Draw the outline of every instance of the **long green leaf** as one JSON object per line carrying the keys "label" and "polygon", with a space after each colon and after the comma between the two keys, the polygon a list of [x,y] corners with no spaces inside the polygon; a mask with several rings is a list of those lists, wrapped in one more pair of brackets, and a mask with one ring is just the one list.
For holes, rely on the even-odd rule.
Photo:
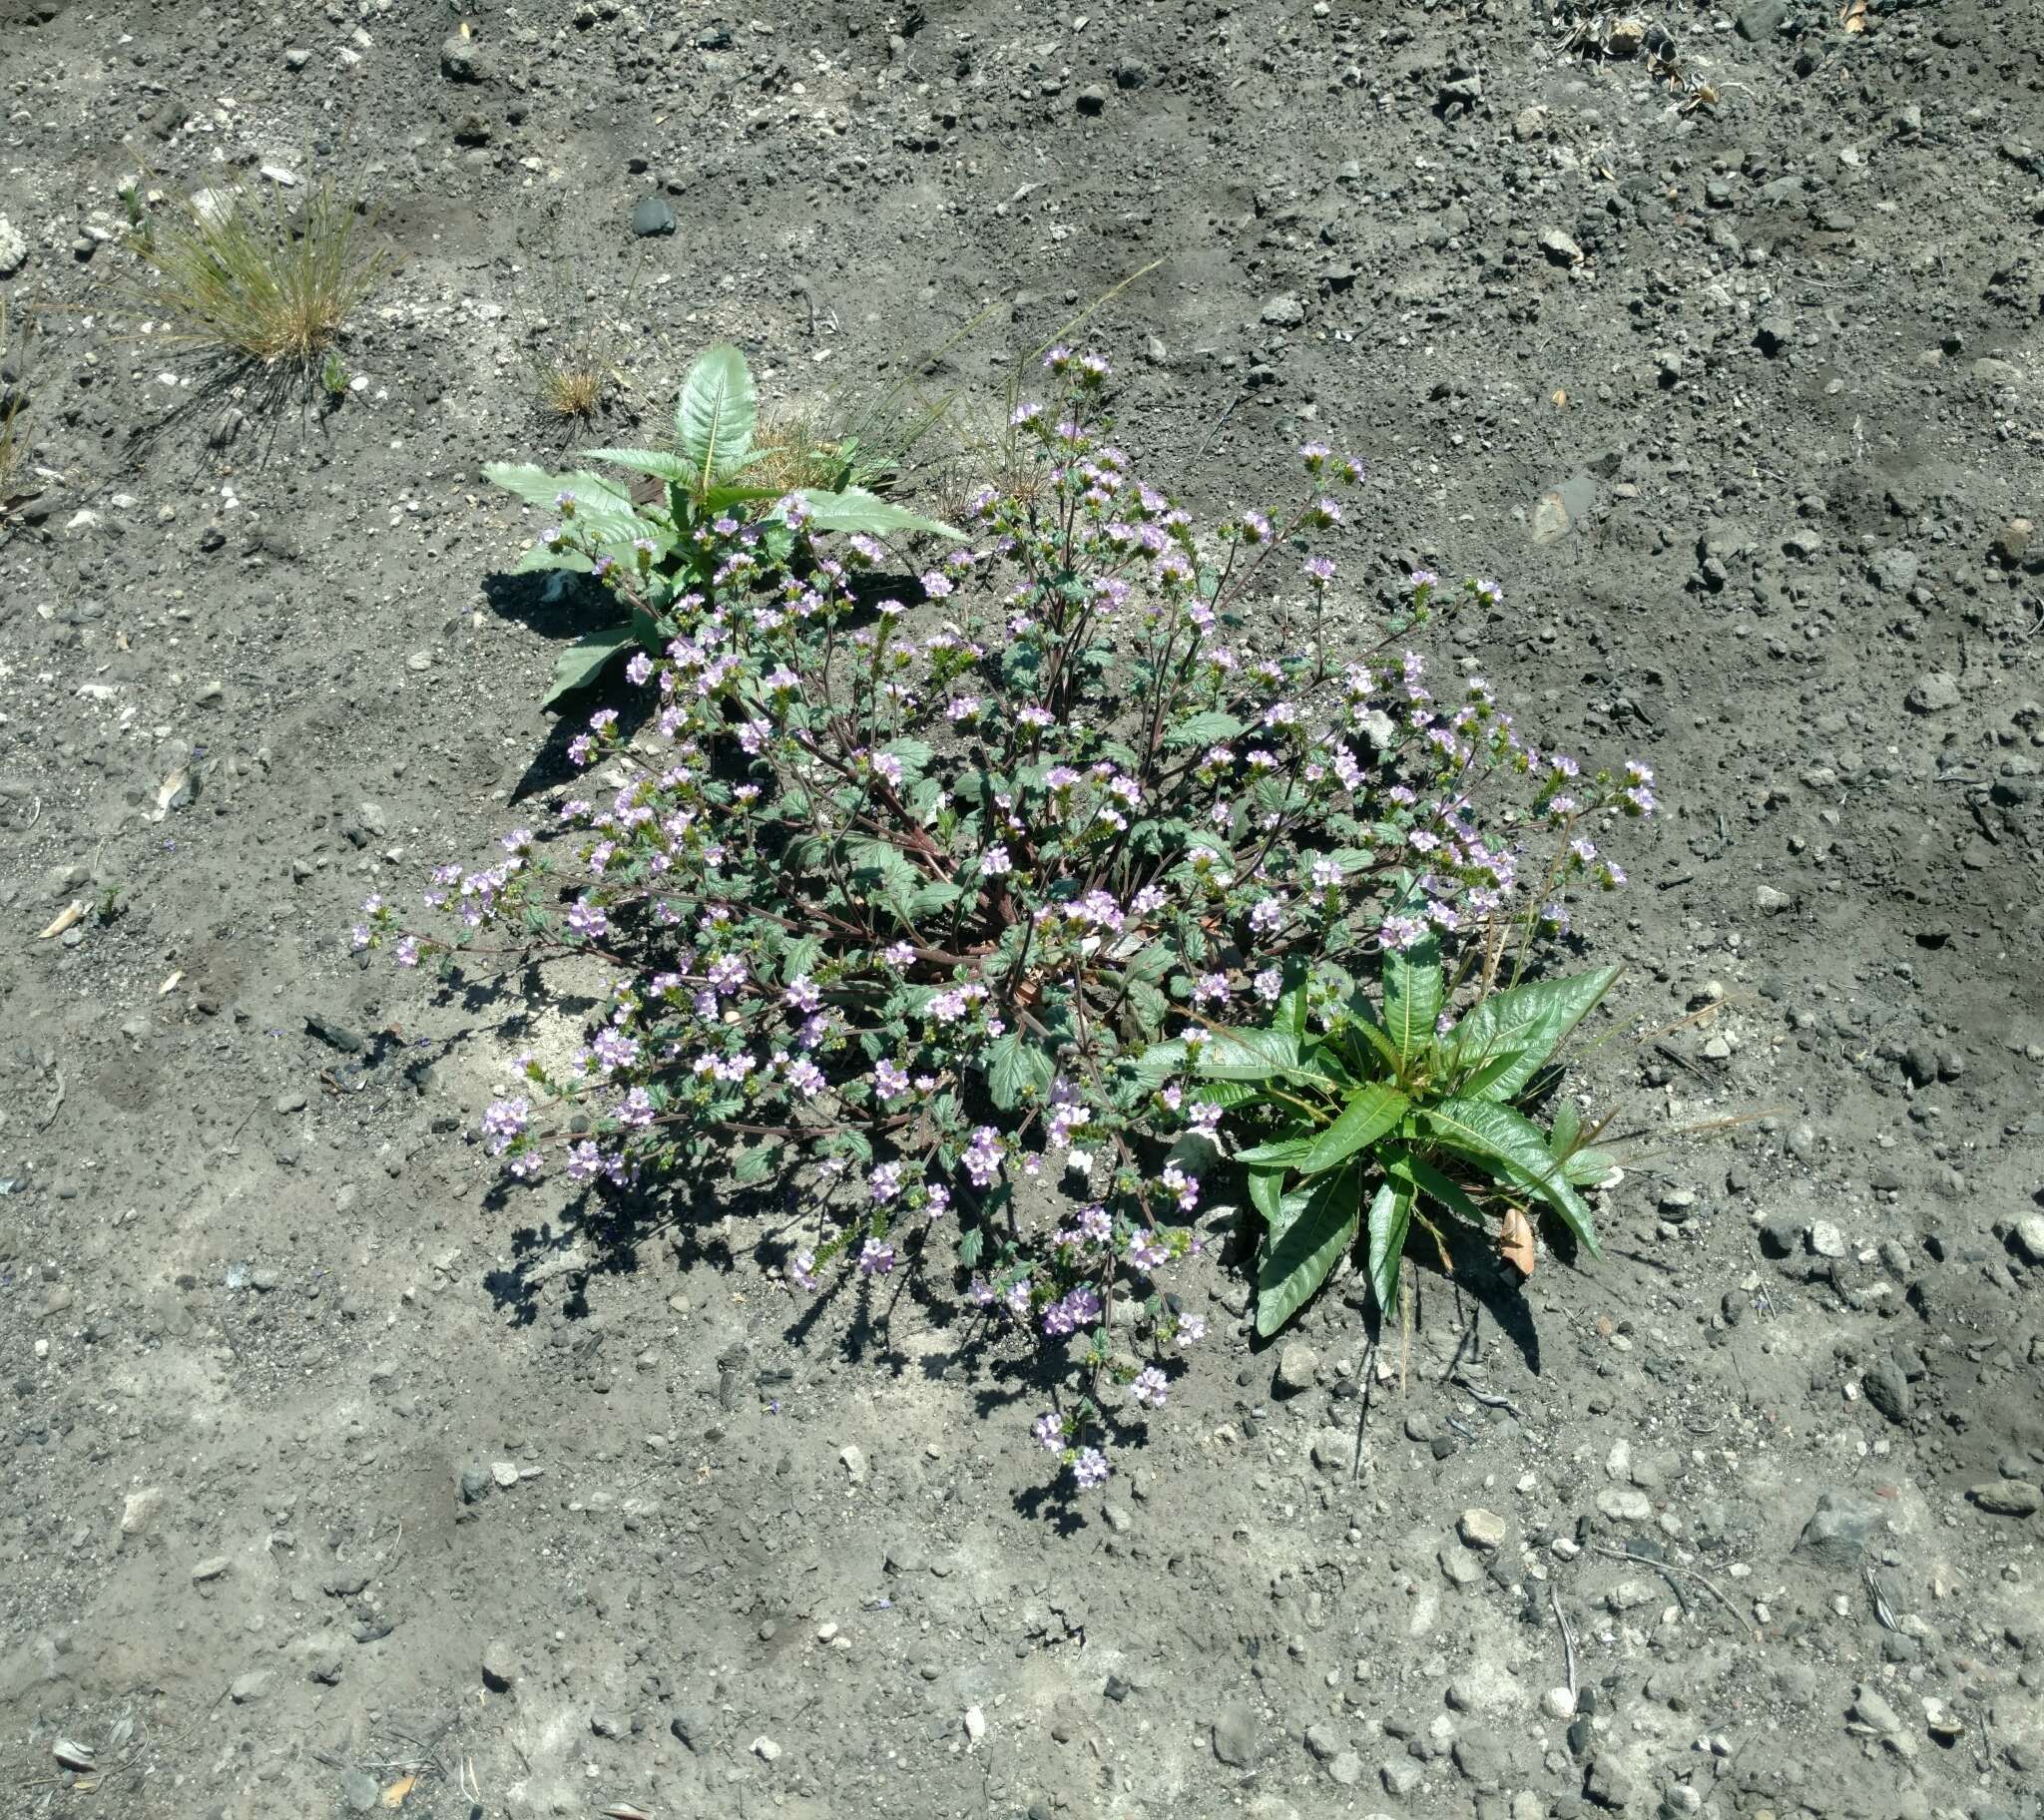
{"label": "long green leaf", "polygon": [[1259,1263],[1257,1329],[1265,1337],[1277,1331],[1318,1289],[1355,1236],[1360,1215],[1360,1167],[1352,1163],[1321,1178],[1300,1198],[1280,1234],[1275,1222]]}
{"label": "long green leaf", "polygon": [[1382,957],[1384,1020],[1389,1038],[1402,1066],[1408,1066],[1432,1045],[1445,991],[1437,939],[1429,934],[1405,951],[1386,947]]}
{"label": "long green leaf", "polygon": [[1251,1203],[1271,1227],[1277,1227],[1281,1221],[1282,1184],[1285,1171],[1281,1168],[1253,1168],[1248,1169],[1246,1176]]}
{"label": "long green leaf", "polygon": [[1441,1205],[1469,1222],[1481,1226],[1486,1223],[1482,1211],[1463,1188],[1430,1162],[1418,1155],[1407,1153],[1402,1162],[1416,1187]]}
{"label": "long green leaf", "polygon": [[1617,980],[1623,969],[1612,966],[1561,979],[1532,982],[1489,995],[1441,1040],[1441,1055],[1450,1071],[1486,1068],[1498,1056],[1516,1052],[1518,1060],[1483,1083],[1480,1098],[1503,1103],[1516,1096]]}
{"label": "long green leaf", "polygon": [[850,486],[838,492],[813,489],[800,490],[798,497],[811,529],[882,536],[897,532],[914,532],[962,542],[966,534],[947,524],[922,517],[860,488]]}
{"label": "long green leaf", "polygon": [[1247,1165],[1295,1169],[1314,1149],[1316,1138],[1311,1137],[1280,1139],[1265,1142],[1238,1152],[1236,1160]]}
{"label": "long green leaf", "polygon": [[1594,1257],[1600,1254],[1591,1210],[1551,1154],[1541,1131],[1513,1109],[1487,1101],[1455,1099],[1441,1102],[1421,1112],[1421,1127],[1439,1142],[1478,1161],[1525,1190],[1547,1201]]}
{"label": "long green leaf", "polygon": [[1378,1139],[1402,1119],[1410,1104],[1404,1095],[1374,1082],[1357,1090],[1332,1124],[1316,1135],[1306,1155],[1296,1166],[1301,1174],[1314,1174],[1341,1163]]}
{"label": "long green leaf", "polygon": [[1367,1275],[1381,1315],[1387,1319],[1394,1303],[1405,1238],[1415,1198],[1408,1182],[1387,1175],[1372,1199],[1368,1217]]}
{"label": "long green leaf", "polygon": [[691,466],[690,480],[702,491],[743,464],[749,453],[759,414],[755,381],[743,354],[734,345],[722,344],[704,350],[692,364],[684,380],[675,413],[678,447]]}
{"label": "long green leaf", "polygon": [[583,636],[561,653],[554,668],[552,683],[541,705],[551,706],[564,695],[590,684],[610,663],[637,643],[632,626],[626,624],[601,629]]}

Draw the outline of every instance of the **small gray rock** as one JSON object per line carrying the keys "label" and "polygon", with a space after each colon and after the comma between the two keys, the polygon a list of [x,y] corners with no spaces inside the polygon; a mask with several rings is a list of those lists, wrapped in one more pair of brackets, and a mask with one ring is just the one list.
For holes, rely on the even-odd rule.
{"label": "small gray rock", "polygon": [[452,82],[464,84],[478,84],[488,80],[488,70],[477,42],[472,36],[456,31],[443,41],[440,52],[440,67],[443,77]]}
{"label": "small gray rock", "polygon": [[1901,1722],[1891,1706],[1879,1692],[1862,1683],[1856,1688],[1849,1716],[1854,1722],[1880,1736],[1895,1735],[1901,1730]]}
{"label": "small gray rock", "polygon": [[1893,1360],[1883,1361],[1865,1374],[1861,1388],[1869,1404],[1888,1420],[1897,1424],[1906,1424],[1914,1414],[1913,1392],[1905,1374]]}
{"label": "small gray rock", "polygon": [[1335,1473],[1352,1472],[1356,1466],[1357,1448],[1355,1437],[1345,1430],[1323,1429],[1315,1432],[1310,1443],[1310,1454],[1314,1465],[1324,1472]]}
{"label": "small gray rock", "polygon": [[1736,24],[1739,35],[1750,42],[1761,42],[1773,37],[1780,29],[1787,17],[1788,11],[1787,0],[1756,0],[1739,14]]}
{"label": "small gray rock", "polygon": [[1309,1753],[1318,1761],[1325,1762],[1331,1759],[1341,1747],[1339,1735],[1332,1726],[1323,1721],[1307,1727],[1304,1733],[1304,1742]]}
{"label": "small gray rock", "polygon": [[256,1670],[236,1678],[231,1685],[230,1694],[233,1701],[238,1704],[254,1703],[263,1698],[269,1692],[274,1680],[274,1674],[268,1670]]}
{"label": "small gray rock", "polygon": [[1471,1549],[1494,1551],[1502,1545],[1507,1529],[1505,1518],[1480,1506],[1463,1511],[1458,1521],[1458,1533],[1463,1543]]}
{"label": "small gray rock", "polygon": [[1282,327],[1297,327],[1305,321],[1305,307],[1296,295],[1280,294],[1269,298],[1262,307],[1259,318],[1267,325]]}
{"label": "small gray rock", "polygon": [[671,1717],[670,1731],[692,1753],[703,1754],[713,1746],[715,1734],[715,1712],[708,1705],[690,1705],[679,1708]]}
{"label": "small gray rock", "polygon": [[2024,1262],[2034,1265],[2044,1265],[2044,1213],[2033,1213],[2022,1215],[2010,1229],[2008,1242]]}
{"label": "small gray rock", "polygon": [[1257,1717],[1247,1706],[1232,1703],[1212,1722],[1212,1748],[1217,1759],[1232,1766],[1247,1769],[1254,1766],[1257,1756]]}
{"label": "small gray rock", "polygon": [[0,216],[0,278],[12,277],[26,261],[28,248],[25,238],[12,225],[5,216]]}
{"label": "small gray rock", "polygon": [[486,1687],[500,1692],[509,1690],[516,1678],[516,1658],[509,1645],[501,1640],[493,1640],[485,1645],[480,1660],[482,1678]]}
{"label": "small gray rock", "polygon": [[1600,1513],[1614,1521],[1645,1522],[1652,1517],[1652,1503],[1643,1492],[1627,1487],[1608,1487],[1599,1492],[1596,1502]]}
{"label": "small gray rock", "polygon": [[1277,1390],[1282,1394],[1294,1394],[1312,1389],[1319,1364],[1315,1350],[1303,1342],[1291,1341],[1280,1348],[1275,1382]]}
{"label": "small gray rock", "polygon": [[192,1569],[191,1578],[195,1584],[208,1583],[222,1578],[230,1571],[231,1563],[228,1557],[220,1556],[203,1560]]}
{"label": "small gray rock", "polygon": [[1756,340],[1765,355],[1771,358],[1776,357],[1791,345],[1795,333],[1792,319],[1779,315],[1762,316],[1757,326]]}
{"label": "small gray rock", "polygon": [[1881,1512],[1871,1501],[1847,1490],[1821,1492],[1814,1512],[1799,1535],[1794,1552],[1831,1571],[1846,1572],[1858,1566]]}
{"label": "small gray rock", "polygon": [[1091,117],[1096,117],[1104,113],[1109,98],[1107,90],[1098,85],[1088,85],[1079,89],[1075,97],[1075,105],[1080,114]]}
{"label": "small gray rock", "polygon": [[2035,1514],[2044,1504],[2044,1490],[2027,1482],[2005,1479],[1977,1484],[1969,1489],[1968,1496],[1978,1509],[1991,1514],[2014,1517],[2027,1517]]}
{"label": "small gray rock", "polygon": [[1551,227],[1542,230],[1539,236],[1539,245],[1551,262],[1559,265],[1572,266],[1583,263],[1585,255],[1579,243],[1561,228]]}
{"label": "small gray rock", "polygon": [[350,1812],[367,1814],[373,1811],[380,1797],[379,1785],[374,1777],[363,1771],[351,1770],[344,1776],[342,1784],[342,1800]]}
{"label": "small gray rock", "polygon": [[1908,692],[1905,703],[1912,711],[1927,715],[1949,710],[1959,704],[1961,696],[1957,679],[1946,671],[1933,671],[1922,674]]}
{"label": "small gray rock", "polygon": [[1810,1223],[1805,1232],[1805,1242],[1811,1254],[1832,1259],[1845,1257],[1847,1248],[1846,1242],[1840,1229],[1830,1221],[1818,1220]]}
{"label": "small gray rock", "polygon": [[645,199],[636,206],[631,221],[632,232],[639,237],[652,237],[676,233],[678,224],[674,210],[662,197],[653,196]]}
{"label": "small gray rock", "polygon": [[1641,1792],[1638,1783],[1612,1752],[1601,1751],[1591,1758],[1586,1774],[1584,1792],[1589,1799],[1602,1807],[1622,1812],[1639,1802]]}

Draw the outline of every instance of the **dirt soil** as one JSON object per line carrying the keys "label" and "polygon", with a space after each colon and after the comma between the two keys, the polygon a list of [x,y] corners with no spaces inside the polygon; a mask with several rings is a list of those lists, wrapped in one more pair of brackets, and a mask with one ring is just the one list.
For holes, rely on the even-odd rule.
{"label": "dirt soil", "polygon": [[[2043,543],[2025,537],[2044,500],[2044,14],[2024,0],[1874,0],[1853,32],[1830,0],[1644,11],[1677,57],[1541,5],[1150,0],[1081,18],[1016,7],[498,5],[405,5],[0,4],[0,289],[40,330],[4,380],[27,393],[28,501],[0,555],[0,1805],[20,1816],[991,1815],[2036,1817],[2044,1784]],[[1634,1138],[1601,1267],[1542,1261],[1525,1300],[1424,1267],[1413,1332],[1373,1334],[1355,1277],[1315,1303],[1285,1350],[1244,1340],[1245,1285],[1219,1244],[1189,1281],[1214,1326],[1144,1451],[1084,1498],[1045,1493],[1026,1361],[977,1346],[944,1296],[810,1302],[760,1267],[761,1220],[593,1226],[559,1186],[501,1196],[475,1127],[531,1032],[348,951],[357,902],[479,853],[565,776],[538,701],[575,612],[494,580],[533,528],[478,472],[580,442],[541,420],[531,363],[577,332],[603,336],[628,386],[592,441],[656,436],[689,353],[732,337],[781,400],[900,371],[991,306],[938,378],[993,403],[1014,354],[1151,258],[1086,331],[1117,366],[1119,439],[1202,509],[1258,502],[1292,443],[1320,437],[1372,464],[1340,563],[1359,613],[1417,561],[1499,580],[1503,604],[1439,641],[1491,679],[1534,738],[1654,765],[1665,813],[1618,849],[1633,888],[1580,909],[1585,952],[1631,965],[1582,1086]],[[262,167],[359,186],[397,258],[343,341],[357,387],[337,409],[219,393],[139,332],[119,188],[274,187]],[[678,231],[633,234],[652,195]]]}

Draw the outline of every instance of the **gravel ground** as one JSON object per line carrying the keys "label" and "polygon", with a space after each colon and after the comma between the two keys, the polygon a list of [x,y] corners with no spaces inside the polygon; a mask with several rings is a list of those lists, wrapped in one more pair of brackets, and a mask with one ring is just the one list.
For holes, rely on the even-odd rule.
{"label": "gravel ground", "polygon": [[[1542,4],[1143,4],[1083,19],[1005,8],[499,6],[392,4],[279,8],[0,0],[0,293],[38,330],[0,382],[26,394],[24,489],[0,561],[0,1769],[9,1813],[157,1815],[971,1815],[2036,1817],[2044,1784],[2044,1266],[2040,438],[2044,17],[2020,0],[1905,4],[1664,5],[1630,28]],[[1218,1243],[1189,1279],[1214,1328],[1143,1456],[1081,1500],[1043,1497],[1025,1362],[974,1346],[942,1300],[796,1299],[758,1267],[759,1221],[591,1228],[557,1189],[495,1194],[475,1121],[531,1031],[348,954],[356,902],[477,852],[560,767],[537,701],[574,612],[492,578],[530,530],[478,470],[563,449],[534,404],[533,364],[579,336],[613,349],[622,380],[598,441],[644,440],[696,346],[732,337],[783,401],[938,363],[972,406],[994,405],[1014,354],[1152,259],[1087,325],[1118,370],[1120,439],[1203,509],[1254,501],[1274,460],[1314,435],[1371,461],[1341,566],[1360,622],[1413,562],[1498,578],[1504,604],[1446,631],[1440,657],[1479,665],[1535,738],[1654,765],[1665,810],[1622,854],[1635,883],[1580,924],[1591,953],[1631,964],[1582,1085],[1636,1139],[1594,1270],[1543,1260],[1524,1303],[1425,1270],[1413,1334],[1372,1337],[1358,1279],[1337,1285],[1278,1349],[1239,1338],[1246,1289]],[[396,257],[342,344],[357,389],[333,409],[209,388],[147,335],[118,193],[132,173],[157,192],[353,186]]]}

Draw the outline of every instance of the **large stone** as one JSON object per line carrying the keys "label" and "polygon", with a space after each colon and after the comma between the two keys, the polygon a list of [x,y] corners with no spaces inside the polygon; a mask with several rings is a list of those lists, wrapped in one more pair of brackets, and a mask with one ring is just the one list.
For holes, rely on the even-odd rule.
{"label": "large stone", "polygon": [[1495,1512],[1479,1507],[1472,1507],[1462,1513],[1458,1521],[1458,1535],[1468,1548],[1491,1551],[1502,1546],[1507,1530],[1506,1520]]}
{"label": "large stone", "polygon": [[1325,1473],[1353,1473],[1357,1458],[1356,1438],[1346,1430],[1322,1429],[1313,1434],[1310,1444],[1310,1454],[1314,1465]]}
{"label": "large stone", "polygon": [[10,277],[21,268],[27,259],[28,247],[25,238],[12,225],[5,216],[0,216],[0,278]]}
{"label": "large stone", "polygon": [[1318,1358],[1313,1348],[1300,1341],[1291,1341],[1280,1347],[1275,1383],[1279,1394],[1296,1394],[1313,1388],[1318,1367]]}

